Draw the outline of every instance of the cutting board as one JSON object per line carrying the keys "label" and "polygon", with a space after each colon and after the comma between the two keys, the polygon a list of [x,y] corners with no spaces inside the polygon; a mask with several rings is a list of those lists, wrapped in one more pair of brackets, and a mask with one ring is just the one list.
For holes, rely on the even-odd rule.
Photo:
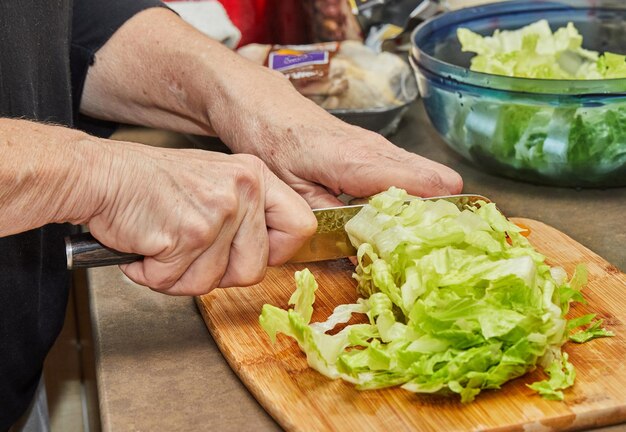
{"label": "cutting board", "polygon": [[557,230],[540,222],[527,219],[512,219],[531,227],[529,239],[536,248],[548,257],[549,264],[563,266],[570,276],[577,263],[586,263],[589,271],[589,282],[584,292],[588,305],[574,305],[569,316],[574,317],[593,312],[605,320],[606,327],[615,333],[616,337],[599,339],[580,345],[568,342],[564,347],[577,371],[577,379],[574,387],[565,391],[565,402],[544,400],[525,386],[546,376],[539,370],[505,384],[501,390],[483,391],[472,404],[461,404],[458,398],[414,394],[399,388],[359,391],[350,384],[339,380],[330,380],[307,366],[305,357],[294,341],[280,334],[274,345],[257,323],[263,304],[268,303],[285,308],[294,289],[294,271],[309,267],[319,283],[313,321],[325,320],[336,305],[356,301],[355,282],[351,277],[353,267],[347,259],[304,265],[287,265],[269,269],[263,283],[247,288],[221,289],[196,299],[208,328],[232,368],[264,408],[286,431],[478,431],[528,431],[575,430],[626,422],[626,275],[600,257]]}

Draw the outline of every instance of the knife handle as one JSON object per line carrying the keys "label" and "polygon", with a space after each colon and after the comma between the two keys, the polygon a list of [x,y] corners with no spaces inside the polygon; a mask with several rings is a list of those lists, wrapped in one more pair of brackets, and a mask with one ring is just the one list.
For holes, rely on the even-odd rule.
{"label": "knife handle", "polygon": [[67,265],[68,269],[97,267],[124,264],[129,263],[143,259],[142,255],[120,252],[105,246],[94,238],[90,233],[82,233],[65,237]]}

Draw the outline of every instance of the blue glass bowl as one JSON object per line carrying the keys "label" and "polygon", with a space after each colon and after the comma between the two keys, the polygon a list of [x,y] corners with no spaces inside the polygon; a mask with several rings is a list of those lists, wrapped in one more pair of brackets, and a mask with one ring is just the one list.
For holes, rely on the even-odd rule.
{"label": "blue glass bowl", "polygon": [[497,29],[516,29],[541,19],[547,19],[553,31],[571,21],[583,36],[583,47],[601,52],[608,51],[624,54],[626,49],[626,3],[621,0],[592,0],[546,1],[532,0],[528,1],[511,1],[464,9],[444,14],[425,22],[415,30],[412,36],[411,63],[416,75],[421,96],[432,124],[450,146],[473,163],[496,174],[534,183],[579,187],[609,187],[626,185],[626,79],[592,80],[550,80],[507,77],[469,71],[469,65],[473,53],[462,53],[456,34],[457,28],[464,27],[484,35],[490,35]]}

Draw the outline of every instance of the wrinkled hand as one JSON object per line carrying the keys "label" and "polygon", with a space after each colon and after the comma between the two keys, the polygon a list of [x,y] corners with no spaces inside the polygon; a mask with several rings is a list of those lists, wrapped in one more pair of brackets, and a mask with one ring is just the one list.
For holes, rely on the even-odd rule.
{"label": "wrinkled hand", "polygon": [[342,204],[336,197],[343,193],[355,197],[368,197],[385,190],[392,186],[403,188],[413,195],[425,197],[459,193],[462,189],[462,181],[459,175],[450,168],[395,146],[383,137],[372,132],[342,123],[334,125],[323,134],[302,134],[294,147],[301,149],[301,155],[296,157],[290,152],[280,153],[279,157],[268,158],[261,153],[261,158],[265,159],[274,172],[306,199],[313,209]]}
{"label": "wrinkled hand", "polygon": [[230,87],[228,96],[220,110],[216,110],[212,122],[218,134],[234,152],[248,153],[256,155],[266,162],[270,169],[307,200],[313,208],[337,205],[341,202],[335,197],[342,193],[355,197],[367,197],[395,186],[405,189],[411,194],[424,197],[459,193],[462,189],[462,178],[450,168],[399,148],[378,134],[344,123],[299,94],[287,80],[280,74],[250,63],[246,69],[248,79],[239,81],[239,85]]}
{"label": "wrinkled hand", "polygon": [[306,202],[272,173],[260,159],[249,155],[227,155],[196,150],[175,150],[157,149],[128,143],[104,142],[111,150],[110,163],[104,165],[108,171],[105,196],[99,209],[88,222],[92,234],[106,245],[122,251],[143,254],[146,258],[142,261],[121,266],[124,273],[135,282],[168,294],[194,295],[204,293],[215,287],[245,286],[260,282],[267,266],[282,263],[294,253],[305,239],[315,231],[316,222]]}
{"label": "wrinkled hand", "polygon": [[[462,186],[461,178],[451,169],[398,148],[377,134],[345,124],[299,94],[283,75],[239,56],[215,41],[211,41],[170,12],[161,8],[152,8],[136,15],[117,32],[98,53],[98,60],[89,69],[81,104],[81,112],[103,119],[168,128],[187,133],[204,134],[215,133],[236,153],[247,153],[260,157],[271,170],[298,192],[314,207],[337,203],[335,195],[342,193],[358,197],[369,196],[393,186],[400,187],[415,195],[429,196],[459,192]],[[330,1],[320,0],[319,4],[330,5]]]}

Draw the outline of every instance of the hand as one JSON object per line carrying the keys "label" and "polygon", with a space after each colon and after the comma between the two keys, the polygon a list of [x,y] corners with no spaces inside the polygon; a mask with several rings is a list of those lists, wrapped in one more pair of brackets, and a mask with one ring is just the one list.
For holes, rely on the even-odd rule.
{"label": "hand", "polygon": [[229,87],[225,103],[218,109],[213,109],[212,122],[218,134],[233,151],[257,155],[284,181],[305,198],[313,208],[341,204],[336,196],[343,193],[356,197],[368,197],[396,185],[417,196],[433,196],[459,193],[462,189],[462,178],[450,168],[399,148],[378,134],[344,123],[299,94],[281,74],[249,63],[246,68],[247,80],[238,80],[236,76],[229,77],[240,84]]}
{"label": "hand", "polygon": [[218,43],[208,39],[170,12],[161,8],[152,8],[138,14],[126,23],[97,53],[97,61],[89,69],[81,105],[82,112],[102,119],[148,125],[197,134],[215,133],[236,153],[246,153],[258,156],[284,181],[303,196],[314,207],[338,204],[335,196],[342,192],[357,197],[369,196],[393,186],[404,188],[413,195],[428,196],[460,192],[463,184],[458,174],[449,168],[398,148],[377,134],[345,124],[299,94],[283,75],[237,55]]}
{"label": "hand", "polygon": [[290,257],[315,230],[316,221],[305,201],[269,171],[262,161],[251,155],[227,155],[196,150],[165,150],[127,143],[103,141],[110,152],[110,163],[104,164],[108,173],[104,198],[97,212],[87,221],[92,234],[105,245],[122,251],[143,254],[146,258],[142,261],[121,266],[123,272],[135,282],[168,294],[181,295],[195,295],[205,293],[215,287],[244,286],[259,282],[264,275],[266,266],[280,264]]}
{"label": "hand", "polygon": [[413,195],[425,197],[461,193],[463,183],[460,176],[450,168],[405,150],[394,145],[380,135],[360,128],[341,123],[328,128],[324,134],[302,133],[297,141],[291,146],[301,149],[301,156],[293,157],[293,152],[280,153],[280,157],[268,157],[262,152],[258,155],[264,159],[275,173],[308,201],[312,208],[318,208],[342,204],[336,197],[343,193],[355,197],[369,197],[385,190],[392,186],[403,188]]}

